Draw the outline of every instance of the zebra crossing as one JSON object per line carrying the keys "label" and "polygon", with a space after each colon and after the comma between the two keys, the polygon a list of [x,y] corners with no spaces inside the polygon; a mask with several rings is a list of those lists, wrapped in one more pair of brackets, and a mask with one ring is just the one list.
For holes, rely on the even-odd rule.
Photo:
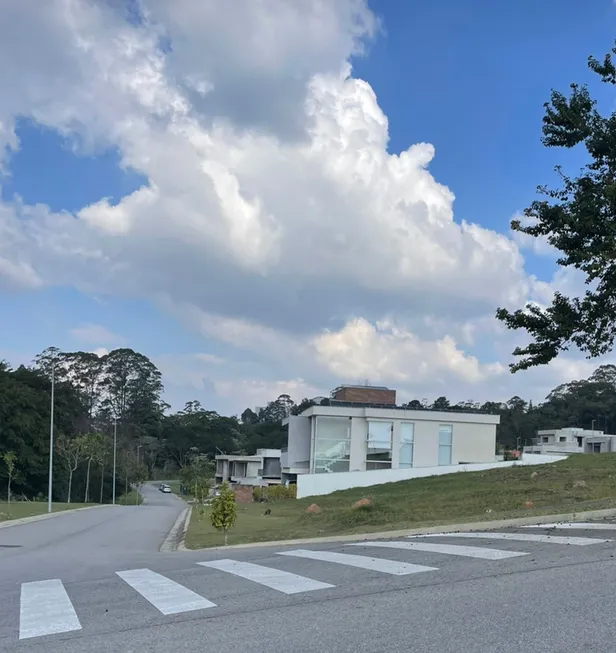
{"label": "zebra crossing", "polygon": [[[534,533],[530,529],[616,531],[616,524],[600,523],[541,524],[524,528],[524,532],[479,532],[439,533],[410,536],[402,540],[353,542],[338,545],[345,552],[320,549],[296,549],[276,551],[273,555],[289,563],[296,562],[302,571],[307,563],[313,574],[335,581],[334,570],[343,567],[381,575],[398,577],[434,573],[446,567],[449,557],[474,559],[478,565],[503,562],[528,556],[532,551],[495,548],[498,543],[508,542],[562,546],[583,547],[612,542],[604,537],[588,537]],[[75,606],[61,578],[22,583],[20,596],[18,639],[25,640],[83,630],[79,614],[79,605]],[[335,590],[336,584],[276,567],[276,562],[268,558],[266,564],[259,564],[230,557],[190,563],[204,572],[199,576],[206,588],[219,587],[222,578],[226,584],[248,582],[285,596]],[[195,613],[224,607],[224,598],[206,597],[164,574],[145,568],[115,571],[115,577],[135,592],[135,603],[143,602],[143,609],[156,611],[164,617],[186,613]],[[459,539],[489,540],[491,546],[459,544]],[[419,564],[421,554],[432,554],[429,565]],[[452,538],[454,542],[434,541],[435,537],[443,540]],[[433,561],[442,555],[443,563]],[[395,559],[386,557],[389,551]],[[342,582],[349,582],[346,575]]]}

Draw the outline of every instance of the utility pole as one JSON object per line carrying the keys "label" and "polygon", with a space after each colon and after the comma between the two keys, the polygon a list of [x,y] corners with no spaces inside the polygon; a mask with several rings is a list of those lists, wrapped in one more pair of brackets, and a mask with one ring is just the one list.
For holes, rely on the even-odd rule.
{"label": "utility pole", "polygon": [[54,412],[55,390],[55,356],[52,360],[51,377],[51,394],[50,417],[50,450],[49,455],[48,490],[48,513],[52,513],[52,501],[53,479],[53,462],[54,440]]}
{"label": "utility pole", "polygon": [[114,425],[113,448],[113,467],[112,490],[112,504],[115,505],[116,501],[116,472],[117,450],[117,418],[114,418]]}

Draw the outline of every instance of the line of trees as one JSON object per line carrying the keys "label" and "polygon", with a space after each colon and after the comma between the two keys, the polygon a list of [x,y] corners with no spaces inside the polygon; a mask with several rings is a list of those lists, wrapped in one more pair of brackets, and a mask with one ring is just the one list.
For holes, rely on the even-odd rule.
{"label": "line of trees", "polygon": [[162,398],[164,388],[160,371],[148,357],[131,349],[121,348],[101,357],[89,352],[64,352],[49,347],[36,357],[32,364],[14,369],[6,361],[0,361],[0,475],[8,497],[46,499],[48,478],[50,413],[52,377],[55,381],[54,420],[55,428],[53,500],[67,502],[107,502],[111,500],[113,443],[114,430],[117,438],[116,484],[118,493],[128,490],[129,486],[150,479],[180,476],[189,484],[214,474],[212,462],[216,453],[253,453],[259,447],[280,447],[287,443],[281,420],[292,402],[286,394],[257,413],[247,408],[243,418],[222,416],[215,411],[207,410],[197,401],[189,401],[182,410],[173,413]]}
{"label": "line of trees", "polygon": [[514,448],[530,444],[538,430],[569,427],[593,428],[608,433],[616,433],[616,365],[600,365],[588,379],[576,380],[558,386],[549,393],[544,402],[536,404],[516,396],[505,402],[495,402],[489,401],[482,404],[470,400],[454,404],[450,403],[445,396],[439,397],[431,404],[414,400],[405,405],[409,408],[427,410],[449,410],[463,412],[486,412],[500,415],[501,421],[497,431],[497,443],[504,448]]}

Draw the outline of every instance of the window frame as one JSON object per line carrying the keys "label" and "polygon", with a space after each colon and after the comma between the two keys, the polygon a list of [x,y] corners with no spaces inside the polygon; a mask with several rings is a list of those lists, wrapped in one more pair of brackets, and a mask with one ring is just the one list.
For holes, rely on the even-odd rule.
{"label": "window frame", "polygon": [[[439,424],[438,437],[438,466],[448,466],[453,464],[453,455],[452,457],[453,449],[453,424],[449,423],[443,423]],[[449,443],[444,445],[441,441],[441,435],[444,428],[449,429]],[[445,463],[441,461],[441,452],[447,449],[449,453],[448,458],[449,462]]]}
{"label": "window frame", "polygon": [[[400,436],[398,458],[398,468],[403,469],[411,469],[414,465],[414,450],[415,422],[404,421],[400,423],[400,428],[399,430]],[[402,452],[404,447],[410,447],[410,462],[402,462]],[[403,426],[411,426],[411,435],[410,440],[403,440]]]}
{"label": "window frame", "polygon": [[[315,415],[314,434],[311,455],[311,473],[317,474],[326,473],[337,473],[322,468],[328,463],[339,466],[341,462],[346,469],[336,470],[340,472],[350,472],[351,425],[351,417],[326,415]],[[319,422],[323,420],[335,420],[342,424],[343,419],[347,423],[346,432],[346,437],[342,438],[326,437],[319,437]],[[343,443],[347,444],[344,448],[345,452],[343,456],[328,458],[318,454],[319,443],[329,442],[333,445]]]}
{"label": "window frame", "polygon": [[[367,428],[365,442],[365,470],[392,469],[393,465],[393,431],[394,423],[392,420],[367,418]],[[384,424],[389,426],[389,437],[388,441],[381,439],[371,438],[371,424]],[[370,458],[370,456],[377,456],[381,454],[369,453],[371,441],[374,444],[388,444],[389,460]],[[371,448],[379,448],[374,446]],[[386,452],[388,450],[384,448]]]}

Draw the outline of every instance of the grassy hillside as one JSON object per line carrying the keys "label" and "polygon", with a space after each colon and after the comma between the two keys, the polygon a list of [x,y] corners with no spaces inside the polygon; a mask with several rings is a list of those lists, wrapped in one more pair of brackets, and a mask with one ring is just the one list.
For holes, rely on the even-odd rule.
{"label": "grassy hillside", "polygon": [[[229,534],[229,544],[344,534],[362,533],[473,521],[616,507],[616,454],[578,454],[560,462],[538,466],[519,466],[485,471],[453,474],[385,484],[377,486],[340,491],[324,496],[266,504],[238,504],[237,524]],[[210,526],[207,511],[200,520],[195,510],[188,532],[187,547],[197,548],[222,545],[222,536]],[[352,503],[363,497],[371,498],[373,504],[358,510],[352,510]],[[313,502],[321,508],[320,514],[309,514],[304,511]],[[271,514],[264,514],[269,507]]]}

